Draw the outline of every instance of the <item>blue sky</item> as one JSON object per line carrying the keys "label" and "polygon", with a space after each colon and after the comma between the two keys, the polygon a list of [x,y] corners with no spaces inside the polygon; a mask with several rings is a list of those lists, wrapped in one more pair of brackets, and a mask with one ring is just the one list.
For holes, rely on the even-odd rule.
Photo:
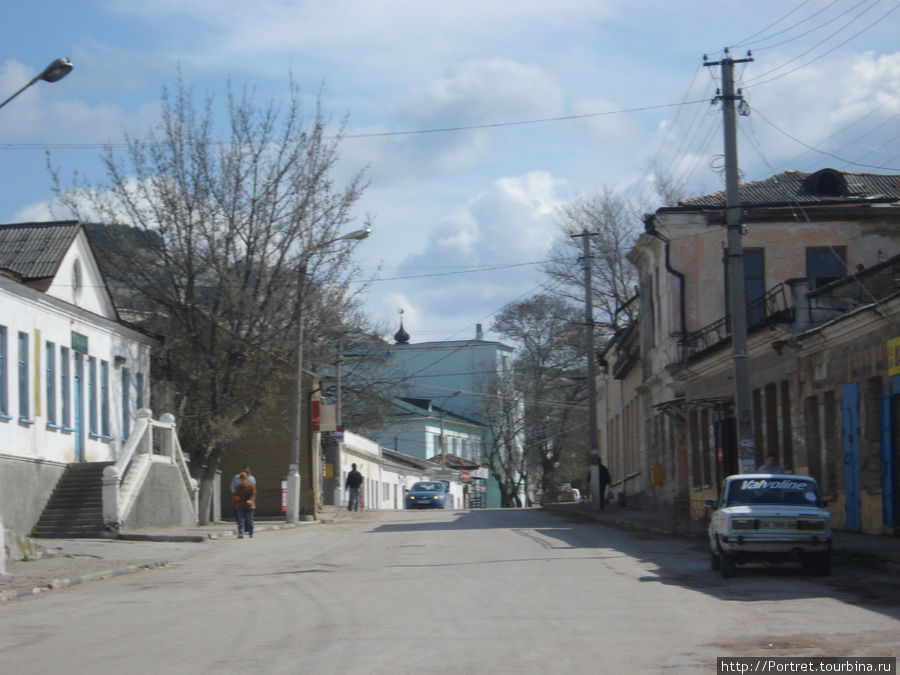
{"label": "blue sky", "polygon": [[[534,263],[545,260],[558,235],[558,207],[579,195],[590,195],[607,186],[629,195],[646,193],[655,169],[686,186],[685,197],[716,191],[724,185],[716,157],[722,153],[721,108],[708,105],[718,85],[718,69],[702,67],[704,53],[717,60],[728,45],[739,58],[752,48],[755,61],[736,70],[752,115],[740,118],[739,155],[743,178],[753,181],[783,170],[837,169],[900,174],[900,65],[898,0],[679,0],[454,0],[231,1],[227,0],[87,0],[77,3],[48,0],[29,3],[4,2],[0,24],[0,97],[7,97],[60,55],[72,58],[76,69],[58,84],[37,83],[0,111],[0,223],[66,216],[53,210],[46,151],[64,174],[100,179],[99,145],[143,133],[157,121],[161,87],[172,84],[180,67],[185,83],[223,103],[226,82],[254,88],[262,100],[284,96],[291,74],[311,104],[324,85],[323,104],[338,120],[346,115],[348,137],[342,142],[340,176],[367,165],[370,184],[357,214],[374,216],[374,234],[357,248],[364,274],[385,279],[372,284],[365,303],[375,319],[396,328],[400,307],[413,341],[469,338],[505,304],[539,291],[541,278]],[[476,127],[432,133],[395,134],[450,128]]]}

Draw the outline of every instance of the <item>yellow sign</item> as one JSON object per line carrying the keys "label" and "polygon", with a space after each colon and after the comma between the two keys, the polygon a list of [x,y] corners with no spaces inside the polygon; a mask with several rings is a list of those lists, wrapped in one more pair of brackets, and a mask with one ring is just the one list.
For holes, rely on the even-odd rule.
{"label": "yellow sign", "polygon": [[326,463],[324,467],[324,478],[329,479],[334,479],[334,467],[332,463]]}
{"label": "yellow sign", "polygon": [[889,340],[887,343],[888,369],[888,376],[900,375],[900,337]]}

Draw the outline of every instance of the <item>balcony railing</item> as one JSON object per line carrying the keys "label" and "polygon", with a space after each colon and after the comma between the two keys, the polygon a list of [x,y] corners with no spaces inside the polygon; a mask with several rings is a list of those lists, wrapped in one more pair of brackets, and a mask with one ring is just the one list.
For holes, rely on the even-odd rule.
{"label": "balcony railing", "polygon": [[[747,318],[748,334],[774,324],[793,321],[794,313],[787,300],[788,293],[784,284],[778,284],[763,296],[747,304]],[[679,342],[680,359],[682,363],[693,361],[730,343],[731,335],[731,323],[730,314],[725,316],[695,332],[689,334]]]}

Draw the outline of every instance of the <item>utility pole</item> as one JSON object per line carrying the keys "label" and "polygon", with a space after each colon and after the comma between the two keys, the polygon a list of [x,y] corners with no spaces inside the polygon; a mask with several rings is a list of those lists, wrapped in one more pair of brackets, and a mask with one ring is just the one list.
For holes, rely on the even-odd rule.
{"label": "utility pole", "polygon": [[709,62],[704,55],[704,66],[721,66],[722,89],[714,99],[722,101],[723,113],[726,191],[727,268],[734,367],[734,398],[740,471],[744,473],[753,472],[756,463],[749,378],[749,365],[744,260],[742,244],[743,229],[738,182],[737,131],[735,101],[743,101],[742,92],[734,93],[734,64],[753,61],[750,55],[743,59],[733,59],[726,47],[725,56],[721,61]]}
{"label": "utility pole", "polygon": [[587,369],[587,377],[589,416],[589,441],[591,470],[591,497],[594,508],[599,510],[600,506],[599,463],[597,403],[596,378],[597,374],[597,367],[594,343],[594,328],[592,294],[592,273],[590,243],[590,238],[594,233],[590,233],[584,228],[580,234],[571,236],[582,238],[582,256],[584,272],[585,307],[585,318]]}

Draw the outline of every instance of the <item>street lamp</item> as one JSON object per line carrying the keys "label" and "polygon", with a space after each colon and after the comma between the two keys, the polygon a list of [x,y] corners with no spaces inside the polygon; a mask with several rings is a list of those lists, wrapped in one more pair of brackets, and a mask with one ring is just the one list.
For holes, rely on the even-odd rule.
{"label": "street lamp", "polygon": [[[304,260],[299,270],[298,293],[298,322],[296,339],[297,344],[294,419],[291,448],[291,454],[287,485],[287,495],[286,522],[294,523],[298,522],[300,507],[300,481],[299,468],[301,448],[302,406],[303,354],[303,332],[302,291],[306,273],[307,260]],[[371,228],[367,227],[327,241],[319,246],[320,250],[340,241],[361,241],[369,236]]]}
{"label": "street lamp", "polygon": [[50,64],[38,75],[0,104],[0,109],[29,87],[33,85],[40,80],[52,83],[56,82],[66,76],[73,69],[73,65],[70,59],[66,58],[58,58]]}

